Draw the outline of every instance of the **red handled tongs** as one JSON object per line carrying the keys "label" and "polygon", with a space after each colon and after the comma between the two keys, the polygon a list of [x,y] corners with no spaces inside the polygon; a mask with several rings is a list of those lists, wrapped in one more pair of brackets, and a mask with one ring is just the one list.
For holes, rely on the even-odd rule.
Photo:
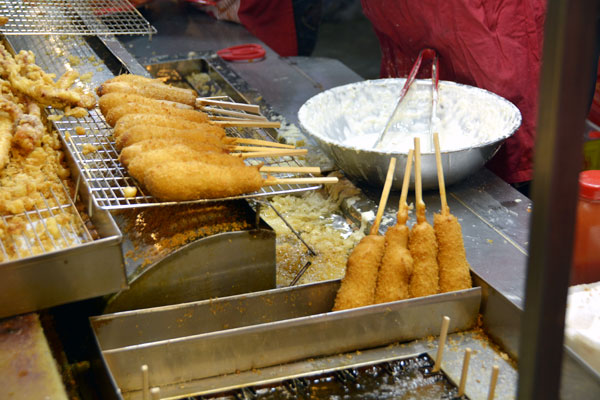
{"label": "red handled tongs", "polygon": [[[373,148],[376,148],[380,146],[399,108],[402,101],[403,100],[415,79],[424,58],[432,58],[432,110],[430,122],[430,127],[431,139],[433,136],[433,124],[436,112],[438,97],[438,89],[439,79],[438,75],[439,63],[439,59],[435,50],[427,48],[420,51],[416,60],[401,90],[398,101],[383,130],[375,142]],[[431,144],[433,149],[433,138],[432,140]]]}

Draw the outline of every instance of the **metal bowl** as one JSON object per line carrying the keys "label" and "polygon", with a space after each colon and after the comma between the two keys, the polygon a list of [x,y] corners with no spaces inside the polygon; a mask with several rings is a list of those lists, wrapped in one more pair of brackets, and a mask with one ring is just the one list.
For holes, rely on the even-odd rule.
{"label": "metal bowl", "polygon": [[[404,77],[364,81],[333,88],[312,97],[300,108],[298,115],[301,128],[319,144],[349,178],[365,182],[372,185],[380,185],[384,183],[390,158],[396,156],[398,160],[392,189],[400,189],[408,152],[413,146],[414,136],[421,137],[422,169],[422,183],[424,189],[436,188],[438,184],[435,157],[430,130],[431,108],[431,80],[415,80],[401,104],[381,146],[376,149],[372,148],[376,139],[383,129],[396,105],[399,93],[405,81]],[[438,103],[433,129],[439,133],[445,180],[447,185],[457,182],[481,168],[497,151],[505,139],[514,134],[521,124],[521,115],[517,107],[504,98],[483,89],[448,81],[440,81]]]}

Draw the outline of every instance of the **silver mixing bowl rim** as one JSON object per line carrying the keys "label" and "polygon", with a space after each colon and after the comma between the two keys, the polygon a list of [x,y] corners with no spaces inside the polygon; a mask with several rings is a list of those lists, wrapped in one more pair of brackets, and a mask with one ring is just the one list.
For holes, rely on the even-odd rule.
{"label": "silver mixing bowl rim", "polygon": [[[348,84],[335,87],[319,93],[308,99],[300,108],[298,112],[298,120],[302,129],[310,135],[330,145],[356,152],[366,152],[393,155],[399,154],[404,155],[408,155],[408,149],[406,152],[398,151],[390,151],[383,149],[366,149],[349,146],[339,142],[331,140],[319,134],[312,132],[304,125],[302,118],[302,113],[311,103],[316,101],[321,97],[326,95],[330,92],[336,90],[341,90],[346,87],[363,85],[371,83],[384,83],[387,81],[399,81],[403,82],[407,78],[383,78],[381,79],[367,80]],[[522,116],[520,110],[511,102],[505,98],[485,89],[452,81],[439,80],[439,84],[469,88],[484,92],[494,97],[499,101],[504,103],[515,112],[516,116],[512,127],[508,129],[506,134],[488,141],[480,143],[476,146],[467,147],[459,149],[456,149],[440,152],[444,154],[457,153],[477,148],[481,148],[493,145],[506,139],[513,135],[519,128],[522,122]],[[416,79],[415,82],[427,84],[431,84],[431,79]],[[421,154],[435,154],[435,151],[421,151]]]}

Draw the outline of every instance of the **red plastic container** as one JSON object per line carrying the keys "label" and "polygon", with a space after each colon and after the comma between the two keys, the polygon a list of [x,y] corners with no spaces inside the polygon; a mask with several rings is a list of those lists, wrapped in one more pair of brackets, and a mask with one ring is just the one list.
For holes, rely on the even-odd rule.
{"label": "red plastic container", "polygon": [[577,209],[573,263],[571,279],[573,285],[600,281],[600,170],[588,170],[580,173],[579,180],[579,199]]}

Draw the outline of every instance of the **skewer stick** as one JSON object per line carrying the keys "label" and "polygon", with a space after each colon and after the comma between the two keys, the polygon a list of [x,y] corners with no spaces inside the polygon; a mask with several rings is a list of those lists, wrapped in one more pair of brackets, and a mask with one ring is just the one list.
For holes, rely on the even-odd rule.
{"label": "skewer stick", "polygon": [[498,365],[494,365],[492,371],[491,380],[487,399],[489,400],[493,400],[495,396],[495,389],[497,382],[498,377],[499,369]]}
{"label": "skewer stick", "polygon": [[441,330],[439,339],[438,348],[435,364],[432,372],[435,373],[439,371],[441,367],[442,358],[448,330],[450,321],[450,319],[448,316],[444,316],[443,318]]}
{"label": "skewer stick", "polygon": [[285,173],[283,172],[296,173],[317,173],[317,174],[321,172],[320,167],[305,167],[283,166],[264,166],[260,168],[260,172],[280,172]]}
{"label": "skewer stick", "polygon": [[217,125],[224,127],[247,127],[270,128],[280,128],[281,124],[280,122],[273,121],[269,121],[255,120],[257,121],[249,120],[244,120],[236,121],[230,120],[232,121],[211,121],[212,124]]}
{"label": "skewer stick", "polygon": [[205,105],[209,105],[218,106],[224,108],[234,109],[241,110],[258,114],[260,113],[260,107],[257,105],[248,104],[217,100],[205,98],[196,98],[196,107],[199,108]]}
{"label": "skewer stick", "polygon": [[[409,182],[411,173],[414,150],[412,149],[408,152],[405,170],[401,192],[398,210],[398,215],[404,215],[407,208],[407,204],[406,202],[408,191]],[[405,224],[406,220],[400,222]]]}
{"label": "skewer stick", "polygon": [[151,398],[153,400],[160,400],[160,388],[158,387],[154,387],[150,390]]}
{"label": "skewer stick", "polygon": [[150,400],[149,386],[148,365],[145,364],[141,366],[142,380],[143,399],[146,400]]}
{"label": "skewer stick", "polygon": [[264,182],[264,186],[268,186],[282,184],[316,184],[337,183],[339,178],[335,177],[329,177],[297,178],[282,178],[268,177]]}
{"label": "skewer stick", "polygon": [[262,157],[268,157],[291,156],[304,155],[308,153],[307,149],[282,149],[284,150],[272,151],[249,152],[247,153],[230,153],[233,155],[239,155],[243,158]]}
{"label": "skewer stick", "polygon": [[464,356],[463,364],[458,392],[458,397],[464,396],[466,384],[468,374],[468,370],[470,358],[472,350],[470,348],[466,348]]}
{"label": "skewer stick", "polygon": [[379,227],[385,208],[389,194],[393,180],[396,163],[397,159],[393,156],[390,161],[384,185],[380,200],[376,217],[370,231],[370,235],[376,235],[379,229]]}
{"label": "skewer stick", "polygon": [[[232,151],[249,152],[282,152],[281,148],[273,147],[251,146],[232,146],[228,148]],[[301,149],[304,150],[306,149]]]}
{"label": "skewer stick", "polygon": [[439,139],[439,135],[436,131],[434,134],[434,141],[436,160],[438,183],[441,201],[441,212],[444,216],[449,214],[449,208],[447,202],[445,187],[443,169],[442,165],[440,148]]}
{"label": "skewer stick", "polygon": [[416,206],[417,210],[416,214],[417,218],[417,223],[421,223],[426,222],[425,215],[425,203],[423,202],[422,195],[421,167],[420,141],[421,140],[417,137],[414,138],[415,174],[415,186]]}
{"label": "skewer stick", "polygon": [[226,115],[235,117],[239,117],[245,119],[267,120],[267,118],[262,115],[245,113],[243,112],[235,111],[207,106],[201,106],[200,109],[201,110],[208,113],[214,113]]}
{"label": "skewer stick", "polygon": [[293,145],[285,144],[277,142],[274,142],[266,140],[246,138],[234,138],[233,142],[237,144],[250,144],[263,146],[274,147],[294,149],[296,147]]}

